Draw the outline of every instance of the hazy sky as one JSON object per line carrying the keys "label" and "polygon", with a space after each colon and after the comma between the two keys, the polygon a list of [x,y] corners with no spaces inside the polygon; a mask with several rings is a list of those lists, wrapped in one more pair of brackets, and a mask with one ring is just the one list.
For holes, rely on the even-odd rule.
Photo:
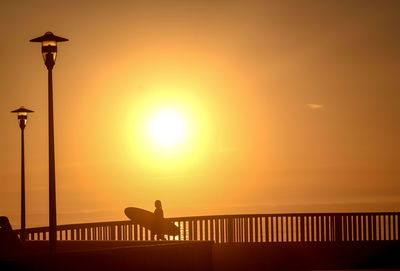
{"label": "hazy sky", "polygon": [[[40,51],[40,45],[28,41],[49,31],[71,40],[58,45],[58,56],[54,70],[55,141],[58,223],[123,220],[125,207],[134,206],[152,210],[154,200],[161,199],[166,217],[175,216],[239,213],[354,211],[400,211],[400,66],[400,1],[70,1],[38,1],[0,0],[0,215],[8,215],[14,227],[20,227],[20,132],[15,115],[8,113],[22,105],[34,111],[29,117],[26,132],[26,174],[27,226],[48,225],[47,73]],[[185,139],[173,147],[160,149],[147,132],[148,123],[162,110],[175,110],[185,121]]]}

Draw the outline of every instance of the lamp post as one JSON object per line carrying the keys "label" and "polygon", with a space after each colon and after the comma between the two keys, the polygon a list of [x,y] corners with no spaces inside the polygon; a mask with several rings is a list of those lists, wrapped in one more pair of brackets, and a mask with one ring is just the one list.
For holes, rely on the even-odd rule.
{"label": "lamp post", "polygon": [[17,109],[10,112],[13,113],[17,113],[17,116],[19,124],[21,131],[21,230],[20,234],[21,240],[25,241],[25,231],[26,227],[25,218],[25,160],[24,155],[25,157],[24,150],[24,130],[26,126],[28,113],[30,113],[35,112],[30,110],[23,107],[21,107]]}
{"label": "lamp post", "polygon": [[32,42],[42,42],[42,53],[45,64],[48,70],[48,123],[49,145],[49,234],[50,252],[53,253],[56,251],[56,243],[57,239],[56,232],[57,219],[56,218],[56,195],[55,172],[54,136],[54,129],[53,106],[53,92],[52,71],[55,63],[57,52],[57,42],[61,42],[68,41],[68,39],[56,36],[51,32],[46,32],[44,35],[30,40]]}

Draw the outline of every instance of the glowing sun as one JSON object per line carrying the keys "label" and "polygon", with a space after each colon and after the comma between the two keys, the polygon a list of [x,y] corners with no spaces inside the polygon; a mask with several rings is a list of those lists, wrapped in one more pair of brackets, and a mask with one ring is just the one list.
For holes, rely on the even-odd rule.
{"label": "glowing sun", "polygon": [[186,126],[185,119],[182,115],[177,112],[170,110],[166,110],[157,113],[150,121],[149,130],[150,137],[159,145],[166,147],[169,147],[178,143],[182,142],[185,138],[187,131]]}

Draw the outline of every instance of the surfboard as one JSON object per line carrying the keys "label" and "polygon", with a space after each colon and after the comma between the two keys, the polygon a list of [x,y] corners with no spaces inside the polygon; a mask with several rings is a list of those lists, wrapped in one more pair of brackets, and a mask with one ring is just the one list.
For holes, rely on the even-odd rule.
{"label": "surfboard", "polygon": [[[148,211],[140,208],[133,207],[129,207],[124,210],[126,216],[135,223],[140,225],[150,230],[152,230],[154,216],[153,212]],[[177,226],[171,222],[165,219],[162,222],[161,226],[161,230],[163,234],[168,235],[174,235],[172,236],[179,235],[180,230],[178,226]]]}

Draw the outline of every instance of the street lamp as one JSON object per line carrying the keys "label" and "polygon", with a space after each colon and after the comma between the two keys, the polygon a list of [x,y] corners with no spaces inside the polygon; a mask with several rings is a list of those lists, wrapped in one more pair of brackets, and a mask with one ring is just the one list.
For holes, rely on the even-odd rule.
{"label": "street lamp", "polygon": [[23,107],[21,107],[17,109],[10,112],[13,113],[17,113],[18,122],[21,129],[21,229],[20,236],[22,240],[25,240],[25,232],[26,228],[25,217],[25,169],[24,148],[24,130],[26,126],[28,113],[30,113],[34,112],[34,111],[27,109]]}
{"label": "street lamp", "polygon": [[68,41],[68,39],[56,36],[51,32],[46,32],[43,36],[29,40],[32,42],[42,42],[42,52],[45,64],[48,70],[48,123],[49,145],[49,234],[50,252],[53,253],[56,251],[56,240],[57,242],[56,229],[57,222],[56,215],[56,200],[55,177],[55,166],[54,143],[54,129],[53,106],[53,94],[52,71],[55,64],[56,57],[57,53],[57,42],[61,42]]}

